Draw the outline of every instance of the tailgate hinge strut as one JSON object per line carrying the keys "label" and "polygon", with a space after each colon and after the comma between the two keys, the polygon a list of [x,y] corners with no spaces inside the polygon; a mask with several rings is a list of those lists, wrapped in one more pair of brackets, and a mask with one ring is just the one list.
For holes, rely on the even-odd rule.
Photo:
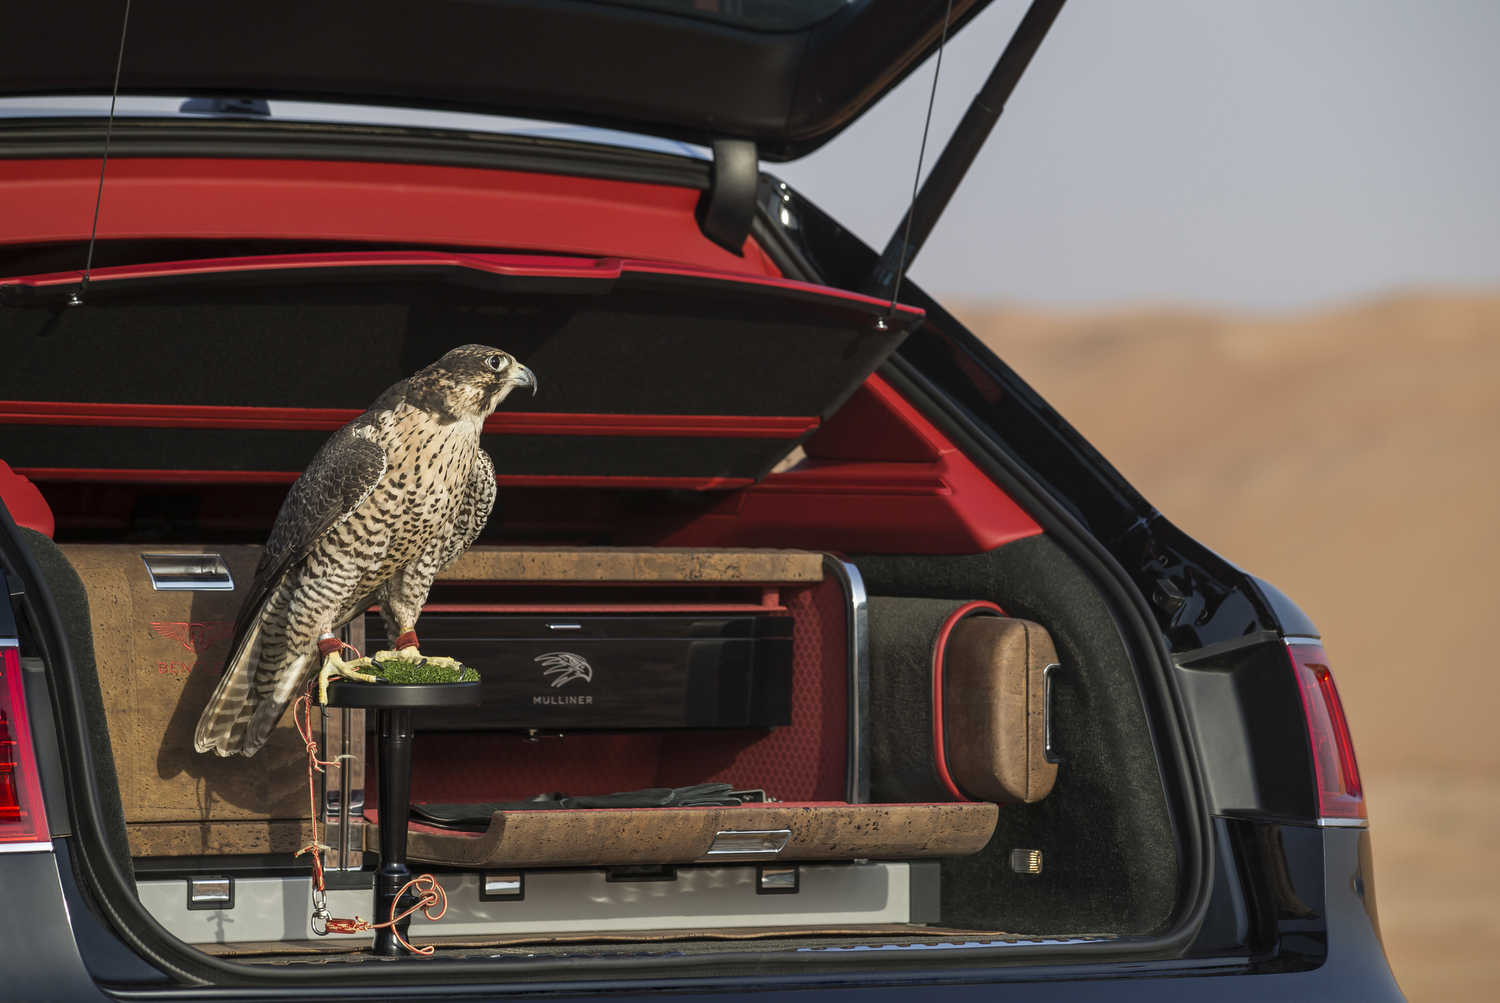
{"label": "tailgate hinge strut", "polygon": [[869,295],[889,297],[895,287],[897,276],[909,268],[998,120],[1010,96],[1066,0],[1034,0],[984,84],[977,94],[933,167],[909,211],[901,220],[862,290]]}

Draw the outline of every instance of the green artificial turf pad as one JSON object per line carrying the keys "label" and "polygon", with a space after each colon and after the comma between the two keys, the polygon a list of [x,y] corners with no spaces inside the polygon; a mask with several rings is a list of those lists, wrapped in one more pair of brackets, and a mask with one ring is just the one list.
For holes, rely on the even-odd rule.
{"label": "green artificial turf pad", "polygon": [[349,662],[348,666],[359,672],[376,676],[391,684],[425,684],[479,681],[480,677],[476,670],[462,665],[451,658],[427,658],[414,661],[406,659],[396,652],[382,651],[374,655]]}

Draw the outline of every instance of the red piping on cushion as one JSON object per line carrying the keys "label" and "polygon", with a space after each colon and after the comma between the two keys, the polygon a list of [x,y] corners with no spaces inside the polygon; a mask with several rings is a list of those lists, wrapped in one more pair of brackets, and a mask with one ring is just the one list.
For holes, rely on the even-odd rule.
{"label": "red piping on cushion", "polygon": [[946,759],[946,748],[943,721],[943,667],[947,640],[954,626],[963,619],[982,609],[989,615],[1005,616],[1004,611],[993,602],[978,600],[966,603],[951,613],[941,625],[934,648],[932,674],[933,696],[933,726],[934,760],[939,778],[945,787],[958,801],[969,802],[974,801],[961,792],[949,771]]}

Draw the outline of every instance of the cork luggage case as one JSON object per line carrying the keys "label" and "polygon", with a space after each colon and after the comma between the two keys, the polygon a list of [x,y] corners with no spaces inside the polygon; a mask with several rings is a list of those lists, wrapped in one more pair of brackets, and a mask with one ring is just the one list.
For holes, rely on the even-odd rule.
{"label": "cork luggage case", "polygon": [[[81,576],[88,594],[103,697],[133,856],[166,857],[294,853],[310,839],[306,751],[289,710],[267,744],[251,759],[196,753],[192,739],[199,715],[220,679],[231,645],[234,621],[262,550],[259,546],[66,544],[60,548]],[[825,589],[819,555],[802,552],[591,549],[571,551],[477,547],[440,577],[451,586],[485,588],[492,582],[551,583],[555,588],[602,582],[634,591],[664,583],[778,583],[784,587]],[[450,750],[439,736],[424,737],[418,779],[434,771],[442,783],[457,782],[461,790],[434,792],[442,800],[486,797],[489,792],[473,789],[476,762],[468,745]],[[163,563],[157,550],[170,550],[169,559],[197,556],[222,563],[227,574],[204,590],[154,578],[146,558]],[[477,762],[484,765],[500,750],[531,752],[533,746],[498,733]],[[621,777],[608,781],[624,787],[656,784],[654,765],[649,778]],[[562,779],[553,770],[530,779],[537,791]],[[601,770],[589,744],[582,764],[591,775]],[[509,774],[504,756],[478,772]],[[364,617],[354,631],[362,641]],[[672,763],[696,761],[673,755]]]}
{"label": "cork luggage case", "polygon": [[896,802],[939,800],[1033,803],[1048,796],[1060,769],[1050,747],[1050,673],[1059,666],[1057,653],[1048,631],[1035,622],[1008,617],[992,602],[876,596],[869,600],[871,647],[872,784],[875,799]]}
{"label": "cork luggage case", "polygon": [[[193,737],[198,718],[219,680],[229,651],[234,620],[262,550],[260,546],[171,547],[65,544],[60,548],[79,573],[88,594],[101,687],[133,856],[168,856],[295,852],[303,843],[308,797],[305,747],[288,712],[268,743],[251,759],[200,754],[193,749]],[[234,586],[230,590],[158,590],[143,555],[158,550],[221,557]]]}

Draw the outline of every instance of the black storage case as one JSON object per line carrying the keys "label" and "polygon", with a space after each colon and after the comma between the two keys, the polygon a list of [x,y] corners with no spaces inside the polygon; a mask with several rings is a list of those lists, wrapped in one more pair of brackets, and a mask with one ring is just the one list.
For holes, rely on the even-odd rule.
{"label": "black storage case", "polygon": [[[452,657],[480,672],[483,702],[477,707],[414,712],[414,726],[421,731],[519,729],[554,731],[657,729],[766,728],[790,724],[792,676],[792,618],[766,615],[529,615],[425,614],[418,625],[424,652]],[[367,637],[384,637],[384,625],[373,615],[367,622]]]}

